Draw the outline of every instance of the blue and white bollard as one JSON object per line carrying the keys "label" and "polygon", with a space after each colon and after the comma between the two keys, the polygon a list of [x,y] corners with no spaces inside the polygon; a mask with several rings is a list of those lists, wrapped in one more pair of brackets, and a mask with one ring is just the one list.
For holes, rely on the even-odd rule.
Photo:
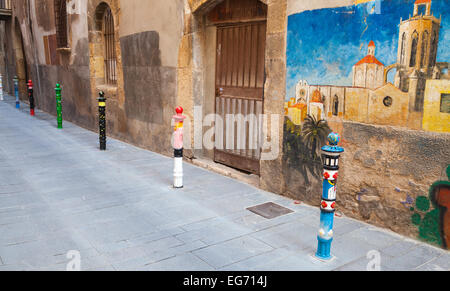
{"label": "blue and white bollard", "polygon": [[336,208],[336,185],[338,176],[340,155],[344,152],[343,148],[338,146],[340,139],[339,133],[331,133],[328,137],[329,145],[322,147],[322,155],[324,171],[323,193],[322,196],[320,222],[320,226],[318,238],[318,249],[316,255],[320,259],[325,260],[329,260],[332,258],[331,253],[331,244],[333,240],[333,227]]}
{"label": "blue and white bollard", "polygon": [[19,91],[19,81],[17,76],[15,76],[13,80],[14,84],[14,92],[16,100],[16,108],[19,109],[20,109]]}
{"label": "blue and white bollard", "polygon": [[2,80],[2,76],[0,73],[0,101],[3,101],[4,100],[3,93],[3,87]]}

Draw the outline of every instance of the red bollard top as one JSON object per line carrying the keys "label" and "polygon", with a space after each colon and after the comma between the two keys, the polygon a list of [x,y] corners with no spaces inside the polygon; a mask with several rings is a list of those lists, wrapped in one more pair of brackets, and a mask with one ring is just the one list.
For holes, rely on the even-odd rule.
{"label": "red bollard top", "polygon": [[33,86],[32,80],[29,80],[27,84],[30,90],[31,88],[32,90]]}
{"label": "red bollard top", "polygon": [[181,114],[184,112],[184,109],[180,106],[175,109],[175,110],[177,114],[173,116],[173,118],[175,121],[176,122],[183,122],[183,121],[186,117]]}

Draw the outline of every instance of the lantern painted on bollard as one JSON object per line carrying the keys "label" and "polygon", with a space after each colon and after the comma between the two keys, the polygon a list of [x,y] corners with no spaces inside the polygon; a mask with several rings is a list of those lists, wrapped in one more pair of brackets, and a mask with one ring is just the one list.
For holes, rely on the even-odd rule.
{"label": "lantern painted on bollard", "polygon": [[29,101],[30,105],[30,115],[33,116],[35,115],[35,108],[33,92],[33,85],[32,80],[29,80],[27,84],[28,88]]}
{"label": "lantern painted on bollard", "polygon": [[14,84],[14,92],[16,100],[16,108],[19,109],[20,109],[19,91],[19,80],[17,76],[15,76],[13,80]]}
{"label": "lantern painted on bollard", "polygon": [[60,84],[58,84],[60,83],[56,84],[55,93],[56,91],[56,103],[57,115],[57,119],[58,129],[62,129],[63,128],[62,109],[62,99],[61,92],[62,90]]}
{"label": "lantern painted on bollard", "polygon": [[100,150],[104,151],[105,149],[106,151],[106,101],[105,94],[102,90],[99,93],[98,103],[99,109],[99,132]]}
{"label": "lantern painted on bollard", "polygon": [[3,83],[2,78],[3,78],[1,74],[0,75],[0,101],[3,101],[4,100],[3,95],[3,85],[2,81]]}
{"label": "lantern painted on bollard", "polygon": [[331,133],[328,137],[329,145],[322,147],[322,156],[324,172],[323,190],[321,206],[320,225],[318,240],[318,247],[316,255],[319,259],[328,260],[332,258],[331,253],[331,244],[333,240],[333,231],[334,219],[336,208],[336,187],[338,176],[340,155],[344,152],[343,148],[338,146],[340,139],[339,133]]}
{"label": "lantern painted on bollard", "polygon": [[172,117],[175,123],[173,140],[174,156],[174,188],[183,188],[183,131],[183,127],[184,121],[186,117],[182,115],[183,111],[183,107],[177,107],[176,112],[177,114]]}

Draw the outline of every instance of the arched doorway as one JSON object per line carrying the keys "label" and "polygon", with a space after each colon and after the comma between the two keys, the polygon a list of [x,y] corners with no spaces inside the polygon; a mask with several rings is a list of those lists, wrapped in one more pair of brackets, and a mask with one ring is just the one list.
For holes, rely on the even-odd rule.
{"label": "arched doorway", "polygon": [[[215,113],[216,85],[217,26],[210,22],[207,15],[225,0],[187,0],[187,13],[185,14],[183,35],[180,42],[179,49],[177,72],[177,105],[181,105],[185,110],[185,114],[190,120],[194,120],[194,115],[204,118],[203,126],[186,126],[185,135],[185,157],[194,161],[203,159],[210,160],[215,160],[214,139],[215,135],[214,120],[210,119],[211,114]],[[268,6],[268,0],[251,1],[265,4],[267,16],[259,19],[271,24],[266,25],[266,38],[263,105],[264,121],[261,132],[263,147],[261,157],[259,161],[259,174],[258,183],[261,188],[273,192],[282,193],[285,187],[283,171],[283,151],[282,134],[284,130],[284,118],[279,118],[284,115],[284,102],[286,90],[286,60],[285,51],[286,38],[285,27],[287,23],[287,15],[279,12],[286,10],[285,1],[273,1]],[[207,147],[205,142],[203,148],[198,149],[204,132],[203,141],[212,139],[212,147]],[[196,107],[201,105],[202,111],[195,112]],[[251,17],[247,22],[256,21],[255,17]],[[236,21],[240,23],[246,23],[245,19]]]}
{"label": "arched doorway", "polygon": [[212,9],[207,15],[207,20],[209,24],[215,27],[216,31],[214,97],[214,111],[216,115],[216,125],[214,154],[214,161],[240,170],[259,175],[262,141],[262,119],[264,99],[266,31],[267,5],[257,0],[225,0]]}

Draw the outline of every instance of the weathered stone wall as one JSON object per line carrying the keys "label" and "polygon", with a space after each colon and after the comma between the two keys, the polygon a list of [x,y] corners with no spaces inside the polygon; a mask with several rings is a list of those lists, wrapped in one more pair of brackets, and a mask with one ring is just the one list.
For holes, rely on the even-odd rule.
{"label": "weathered stone wall", "polygon": [[130,35],[121,38],[121,42],[124,76],[124,89],[127,94],[125,101],[125,109],[126,113],[129,118],[161,124],[163,121],[162,109],[161,80],[160,73],[161,61],[159,45],[159,34],[153,31]]}
{"label": "weathered stone wall", "polygon": [[340,203],[347,214],[352,216],[393,230],[413,237],[417,237],[417,229],[412,223],[411,218],[412,214],[410,208],[416,206],[408,200],[415,201],[420,196],[428,196],[429,189],[433,183],[444,178],[445,171],[450,162],[450,134],[437,134],[391,127],[373,126],[344,122],[343,131],[345,153],[342,160],[341,178],[339,182],[339,195]]}
{"label": "weathered stone wall", "polygon": [[10,92],[10,82],[8,82],[9,78],[9,72],[6,65],[8,61],[7,52],[7,43],[5,40],[7,39],[5,27],[6,27],[6,22],[4,21],[0,21],[0,75],[2,75],[2,82],[3,92]]}
{"label": "weathered stone wall", "polygon": [[[183,2],[179,0],[169,3],[163,0],[143,1],[119,1],[81,0],[68,5],[68,49],[58,49],[46,46],[45,38],[54,37],[56,32],[54,17],[53,0],[36,0],[32,1],[18,0],[14,2],[13,18],[18,20],[17,29],[23,37],[25,68],[24,77],[20,80],[22,99],[27,103],[25,82],[27,78],[34,81],[36,106],[40,109],[56,115],[55,93],[54,88],[57,82],[61,83],[63,90],[63,119],[97,132],[97,103],[98,91],[102,90],[106,92],[107,99],[107,135],[165,154],[171,154],[171,119],[176,106],[178,45],[180,40],[183,23]],[[104,55],[102,48],[96,44],[98,37],[95,14],[97,6],[104,1],[112,8],[115,25],[118,81],[116,86],[105,85],[97,80],[102,78],[99,68],[104,63],[96,61],[96,54]],[[12,57],[7,67],[14,74],[18,65]],[[14,52],[18,53],[21,49],[19,37],[15,36]],[[14,32],[16,26],[8,28],[10,32]],[[10,45],[12,50],[14,44],[6,42],[6,46]]]}
{"label": "weathered stone wall", "polygon": [[[279,193],[284,191],[284,177],[281,173],[282,166],[283,134],[283,118],[284,110],[283,103],[286,92],[286,41],[287,19],[287,0],[267,0],[268,10],[267,23],[265,72],[264,105],[264,114],[270,116],[267,129],[263,134],[265,140],[269,141],[276,140],[280,141],[276,150],[279,154],[276,159],[271,160],[261,161],[261,175],[260,184],[263,189],[274,192]],[[272,124],[272,115],[280,117],[277,124]]]}
{"label": "weathered stone wall", "polygon": [[171,119],[173,111],[175,107],[176,85],[176,69],[172,67],[163,66],[161,61],[160,38],[158,31],[147,31],[126,36],[121,38],[122,57],[123,65],[125,99],[124,110],[129,125],[127,129],[128,137],[133,143],[150,148],[156,151],[169,154],[171,148],[170,141]]}
{"label": "weathered stone wall", "polygon": [[[340,161],[341,168],[338,183],[338,210],[348,216],[374,224],[414,238],[418,237],[418,230],[411,220],[416,199],[421,196],[428,196],[429,190],[432,184],[440,180],[446,180],[445,170],[450,163],[450,134],[431,133],[387,126],[376,126],[350,122],[344,122],[340,125],[331,126],[340,129],[343,139],[341,145],[346,149]],[[289,159],[285,156],[285,162],[283,172],[286,182],[286,195],[312,205],[319,205],[322,191],[322,167],[320,161],[301,160],[302,155],[298,154],[295,158],[300,159],[298,163]],[[286,145],[285,155],[289,154],[289,145]],[[287,130],[286,135],[291,134]]]}
{"label": "weathered stone wall", "polygon": [[7,91],[10,95],[14,95],[14,86],[13,79],[16,74],[15,63],[15,59],[12,38],[12,20],[4,22],[5,26],[4,35],[5,45],[4,49],[5,53],[5,74],[6,78],[4,81],[4,85]]}
{"label": "weathered stone wall", "polygon": [[120,24],[119,28],[121,57],[123,72],[123,83],[124,99],[122,104],[119,99],[118,127],[119,138],[148,149],[168,155],[172,154],[171,138],[172,130],[171,124],[174,110],[177,105],[176,101],[177,89],[177,64],[179,45],[182,36],[184,4],[182,0],[171,1],[157,0],[148,1],[144,0],[120,1]]}

